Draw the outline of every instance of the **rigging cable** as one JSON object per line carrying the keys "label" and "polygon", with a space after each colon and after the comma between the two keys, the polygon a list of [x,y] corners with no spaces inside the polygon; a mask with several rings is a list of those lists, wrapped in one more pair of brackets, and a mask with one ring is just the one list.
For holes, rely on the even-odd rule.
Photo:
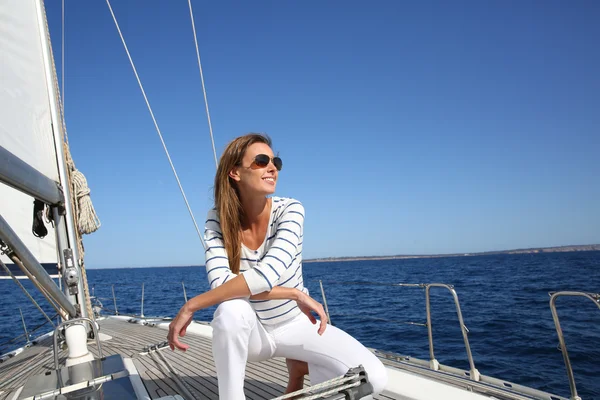
{"label": "rigging cable", "polygon": [[47,315],[36,301],[28,292],[25,288],[18,280],[6,265],[0,260],[0,265],[5,271],[21,289],[24,293],[32,302],[36,307],[43,315],[47,320],[47,321],[51,323],[54,328],[55,326],[53,322],[49,316]]}
{"label": "rigging cable", "polygon": [[212,126],[209,109],[207,96],[202,67],[200,56],[194,19],[192,8],[191,0],[188,0],[191,21],[194,39],[197,58],[199,69],[200,76],[204,98],[204,100],[209,128],[214,158],[216,167],[218,168],[217,156],[216,152]]}
{"label": "rigging cable", "polygon": [[111,6],[110,0],[106,0],[108,6],[113,19],[125,50],[138,83],[157,132],[170,165],[191,218],[193,222],[198,235],[205,250],[207,248],[186,196],[183,188],[173,163],[155,117],[144,89],[129,51],[115,15]]}
{"label": "rigging cable", "polygon": [[62,14],[61,38],[61,93],[60,91],[61,97],[61,101],[63,113],[63,120],[64,118],[64,95],[65,97],[64,85],[65,55],[64,57],[65,51],[64,53],[65,45],[65,0],[62,0],[61,14]]}

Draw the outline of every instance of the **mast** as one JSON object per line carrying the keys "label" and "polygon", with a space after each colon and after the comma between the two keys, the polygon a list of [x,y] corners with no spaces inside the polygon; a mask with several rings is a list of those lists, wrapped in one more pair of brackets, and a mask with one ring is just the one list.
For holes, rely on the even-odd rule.
{"label": "mast", "polygon": [[63,290],[75,306],[79,308],[80,316],[91,318],[87,311],[85,294],[81,269],[81,261],[77,246],[77,234],[74,223],[70,182],[64,152],[64,133],[61,114],[58,106],[59,98],[58,87],[55,77],[55,68],[52,56],[51,45],[46,19],[43,0],[35,0],[36,11],[42,45],[42,53],[51,117],[54,142],[60,182],[64,195],[64,207],[60,210],[54,208],[53,212],[56,224],[57,242],[59,253],[59,260],[62,266],[62,273],[66,281]]}

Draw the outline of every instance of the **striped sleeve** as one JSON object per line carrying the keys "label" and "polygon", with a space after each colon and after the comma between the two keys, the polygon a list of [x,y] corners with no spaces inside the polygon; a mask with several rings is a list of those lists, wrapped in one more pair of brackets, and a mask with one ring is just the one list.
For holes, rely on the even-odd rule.
{"label": "striped sleeve", "polygon": [[243,273],[252,295],[268,291],[279,284],[281,278],[294,262],[302,241],[304,220],[304,209],[301,203],[293,199],[289,204],[285,205],[281,215],[277,219],[275,233],[266,240],[274,240],[266,254],[260,262],[252,268]]}
{"label": "striped sleeve", "polygon": [[209,211],[205,226],[204,239],[207,247],[205,253],[205,263],[210,289],[214,289],[224,283],[228,280],[236,276],[231,272],[227,255],[224,245],[219,220],[216,214],[216,210]]}

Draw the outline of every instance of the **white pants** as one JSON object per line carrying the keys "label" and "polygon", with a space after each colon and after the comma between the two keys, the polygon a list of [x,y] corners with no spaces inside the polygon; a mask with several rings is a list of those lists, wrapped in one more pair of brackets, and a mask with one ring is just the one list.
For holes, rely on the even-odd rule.
{"label": "white pants", "polygon": [[319,325],[313,325],[305,314],[301,314],[292,319],[277,325],[263,325],[258,319],[249,302],[245,299],[236,299],[219,304],[211,324],[213,328],[213,352],[218,378],[219,398],[223,400],[237,400],[244,399],[244,380],[247,361],[263,361],[273,357],[282,357],[308,362],[310,380],[313,385],[345,374],[351,368],[363,364],[376,395],[383,390],[387,382],[387,371],[378,358],[355,339],[343,331],[329,324],[323,335],[319,336],[317,332]]}

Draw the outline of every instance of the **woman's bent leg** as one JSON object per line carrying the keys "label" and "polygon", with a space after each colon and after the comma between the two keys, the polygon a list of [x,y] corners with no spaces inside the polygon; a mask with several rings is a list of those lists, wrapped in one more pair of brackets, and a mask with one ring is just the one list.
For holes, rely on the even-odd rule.
{"label": "woman's bent leg", "polygon": [[244,381],[246,364],[249,357],[253,360],[265,359],[271,356],[273,352],[273,348],[262,325],[257,321],[255,313],[246,299],[236,299],[221,303],[216,310],[211,326],[213,327],[213,354],[217,371],[219,394],[219,398],[225,400],[235,400],[244,399]]}
{"label": "woman's bent leg", "polygon": [[363,365],[376,394],[381,392],[387,383],[387,372],[382,362],[370,351],[350,335],[334,326],[328,325],[323,335],[319,336],[317,332],[318,324],[314,325],[302,314],[293,320],[271,332],[276,344],[275,356],[285,357],[305,361],[309,364],[309,374],[312,385],[343,375],[351,368]]}

